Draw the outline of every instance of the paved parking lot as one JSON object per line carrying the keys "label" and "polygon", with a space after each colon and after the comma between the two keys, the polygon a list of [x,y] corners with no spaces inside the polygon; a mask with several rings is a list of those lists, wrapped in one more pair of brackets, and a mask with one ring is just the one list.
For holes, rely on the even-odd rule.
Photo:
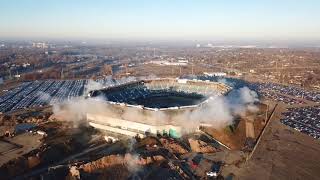
{"label": "paved parking lot", "polygon": [[[240,79],[232,78],[217,77],[203,76],[196,77],[202,80],[207,80],[221,82],[225,83],[232,87],[236,89],[246,86],[255,91],[261,96],[265,97],[265,98],[284,103],[285,104],[291,105],[298,104],[304,104],[306,103],[300,99],[304,99],[315,103],[319,103],[320,105],[320,92],[312,91],[304,89],[297,87],[284,85],[273,83],[268,82],[262,83],[250,83]],[[195,77],[190,77],[191,79]]]}
{"label": "paved parking lot", "polygon": [[7,92],[2,96],[0,98],[0,112],[6,112],[33,107],[39,107],[50,104],[58,103],[66,100],[70,100],[73,97],[79,96],[83,95],[84,86],[88,80],[48,80],[46,81],[38,81],[22,83],[21,85]]}
{"label": "paved parking lot", "polygon": [[304,99],[318,103],[320,103],[320,92],[311,91],[296,87],[283,85],[272,83],[259,83],[255,84],[257,85],[259,91],[263,90],[269,92],[276,92],[276,93],[288,95],[296,98],[300,98]]}
{"label": "paved parking lot", "polygon": [[[82,96],[85,92],[85,87],[88,83],[88,80],[47,80],[45,81],[40,81],[26,82],[22,83],[17,87],[8,91],[2,96],[0,96],[0,112],[8,112],[15,111],[21,109],[41,107],[46,105],[50,105],[61,102],[70,100],[75,97]],[[112,86],[119,84],[127,83],[131,79],[120,79],[120,81],[116,81],[110,78],[109,78],[95,80],[99,83],[105,87]]]}
{"label": "paved parking lot", "polygon": [[276,101],[281,102],[285,104],[291,105],[298,104],[306,104],[305,102],[299,99],[292,98],[284,95],[280,94],[270,91],[260,91],[260,95],[261,95],[266,98],[269,99]]}
{"label": "paved parking lot", "polygon": [[280,121],[284,124],[293,128],[296,130],[309,135],[317,139],[320,139],[320,106],[315,106],[313,107],[307,107],[293,108],[289,108],[287,112],[283,113],[283,117]]}

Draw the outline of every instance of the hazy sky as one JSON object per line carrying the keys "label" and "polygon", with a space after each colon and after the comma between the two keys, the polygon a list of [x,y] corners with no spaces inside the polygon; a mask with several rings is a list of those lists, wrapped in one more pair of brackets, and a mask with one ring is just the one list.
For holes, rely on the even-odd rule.
{"label": "hazy sky", "polygon": [[183,39],[187,40],[198,39],[227,39],[290,40],[320,40],[320,0],[147,0],[51,0],[0,0],[0,38],[7,38],[84,38],[119,38],[124,39],[128,38],[173,39]]}

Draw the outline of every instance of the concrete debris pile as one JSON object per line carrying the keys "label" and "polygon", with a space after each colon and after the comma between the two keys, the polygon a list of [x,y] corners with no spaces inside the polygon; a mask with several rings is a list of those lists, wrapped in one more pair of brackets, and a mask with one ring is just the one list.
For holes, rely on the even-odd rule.
{"label": "concrete debris pile", "polygon": [[27,123],[35,124],[39,124],[45,122],[47,122],[50,115],[50,113],[46,112],[31,112],[33,113],[28,112],[30,113],[15,114],[11,115],[3,114],[0,113],[0,136],[6,135],[9,133],[13,134],[16,125]]}
{"label": "concrete debris pile", "polygon": [[90,162],[82,165],[78,168],[81,169],[85,172],[90,173],[102,171],[110,167],[117,165],[125,166],[129,168],[133,165],[136,166],[144,166],[155,162],[159,162],[164,160],[165,159],[161,156],[156,156],[143,158],[136,155],[133,155],[128,153],[123,156],[124,155],[112,155],[103,157],[95,161]]}
{"label": "concrete debris pile", "polygon": [[178,154],[184,154],[188,152],[188,150],[179,144],[174,141],[169,140],[167,139],[161,138],[160,141],[164,147],[164,148],[169,150],[173,153]]}
{"label": "concrete debris pile", "polygon": [[215,148],[200,140],[196,140],[191,138],[189,139],[188,139],[191,149],[194,152],[209,153],[213,153],[217,151],[216,148]]}
{"label": "concrete debris pile", "polygon": [[[74,177],[73,179],[76,178],[76,179],[80,179],[80,172],[77,168],[76,166],[72,166],[69,170],[69,176]],[[71,179],[70,177],[69,179]]]}
{"label": "concrete debris pile", "polygon": [[35,167],[41,163],[41,159],[40,161],[39,157],[35,156],[29,156],[28,159],[28,167],[31,168]]}
{"label": "concrete debris pile", "polygon": [[80,166],[79,169],[81,169],[85,172],[90,173],[105,169],[114,165],[124,164],[125,163],[124,158],[123,156],[117,155],[109,155],[111,156],[106,156],[99,159],[95,161],[90,162]]}

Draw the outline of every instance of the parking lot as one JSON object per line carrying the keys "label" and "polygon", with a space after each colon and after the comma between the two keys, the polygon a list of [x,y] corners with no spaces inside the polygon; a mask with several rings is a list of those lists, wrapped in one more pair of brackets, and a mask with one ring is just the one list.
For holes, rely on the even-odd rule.
{"label": "parking lot", "polygon": [[[8,91],[2,96],[0,96],[0,112],[9,112],[29,108],[33,108],[60,103],[64,101],[68,101],[75,97],[84,95],[85,91],[85,87],[88,83],[88,80],[84,79],[80,80],[52,80],[40,81],[26,82],[22,83],[17,87]],[[103,78],[101,79],[95,80],[104,87],[112,86],[121,84],[129,82],[134,79],[120,79],[119,81],[109,78]]]}
{"label": "parking lot", "polygon": [[320,139],[320,106],[315,106],[313,107],[308,107],[292,108],[288,108],[287,112],[283,112],[283,117],[280,121],[284,124],[293,128],[296,130],[309,135],[317,139]]}
{"label": "parking lot", "polygon": [[280,94],[270,91],[260,91],[260,94],[264,97],[268,99],[272,99],[271,100],[280,102],[286,104],[290,105],[299,104],[307,104],[303,101],[298,99],[293,98]]}
{"label": "parking lot", "polygon": [[304,99],[316,103],[320,103],[320,92],[312,91],[297,87],[267,82],[261,83],[250,83],[240,79],[224,77],[199,76],[196,78],[203,80],[207,80],[226,83],[228,85],[236,89],[246,86],[252,90],[256,91],[259,95],[268,99],[280,102],[286,104],[291,105],[304,104],[306,103],[300,99]]}
{"label": "parking lot", "polygon": [[51,104],[63,102],[63,101],[72,99],[74,97],[83,95],[84,87],[87,81],[88,80],[48,80],[46,81],[38,81],[22,83],[21,85],[14,89],[10,90],[0,97],[0,112],[6,112],[13,111],[21,109],[39,107]]}
{"label": "parking lot", "polygon": [[[281,96],[280,94],[288,95],[293,97],[298,98],[304,99],[318,103],[320,103],[320,92],[317,92],[304,89],[292,86],[289,86],[272,83],[256,83],[257,86],[259,91],[271,92],[275,93],[279,94],[277,96]],[[288,100],[289,104],[301,103],[298,101],[296,102],[292,100]],[[277,99],[282,98],[280,97],[274,97]]]}

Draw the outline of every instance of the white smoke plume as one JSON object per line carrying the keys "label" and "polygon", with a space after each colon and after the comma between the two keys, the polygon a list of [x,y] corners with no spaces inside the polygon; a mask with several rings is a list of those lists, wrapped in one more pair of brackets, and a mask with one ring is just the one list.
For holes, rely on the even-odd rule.
{"label": "white smoke plume", "polygon": [[228,125],[232,124],[233,117],[232,117],[230,109],[228,104],[224,97],[217,97],[217,98],[209,100],[209,102],[203,106],[190,113],[190,118],[188,122],[191,123],[189,122],[205,123],[213,125],[214,128],[219,129],[220,129]]}
{"label": "white smoke plume", "polygon": [[255,104],[255,103],[259,102],[258,96],[256,92],[251,90],[247,87],[244,87],[234,91],[229,97],[230,97],[229,102],[230,106],[232,109],[234,114],[237,115],[241,116],[245,116],[246,113],[249,112],[253,113],[258,111],[258,109]]}
{"label": "white smoke plume", "polygon": [[62,103],[58,104],[59,103],[53,104],[53,114],[57,117],[61,117],[62,120],[70,121],[74,123],[75,126],[78,126],[82,121],[86,120],[86,115],[87,113],[110,114],[112,113],[106,106],[103,99],[99,97],[86,99],[83,97],[77,97],[70,100],[71,101],[66,101]]}
{"label": "white smoke plume", "polygon": [[118,85],[119,84],[123,84],[135,81],[137,81],[137,78],[135,77],[130,76],[128,77],[122,77],[121,79],[117,80]]}
{"label": "white smoke plume", "polygon": [[258,96],[256,92],[251,90],[247,87],[244,87],[239,89],[240,93],[240,97],[242,101],[242,102],[247,104],[248,103],[254,103],[259,101]]}
{"label": "white smoke plume", "polygon": [[122,115],[123,120],[124,119],[131,120],[133,121],[138,119],[143,120],[143,119],[150,123],[157,124],[161,124],[167,120],[168,120],[168,116],[162,111],[145,111],[141,109],[135,108],[126,108]]}
{"label": "white smoke plume", "polygon": [[95,90],[102,89],[104,87],[103,84],[102,84],[90,79],[85,87],[85,92],[83,93],[88,94],[88,92]]}
{"label": "white smoke plume", "polygon": [[[112,110],[107,107],[104,97],[100,97],[90,98],[86,99],[85,97],[75,97],[69,101],[65,101],[61,103],[56,103],[52,104],[53,108],[53,114],[57,117],[63,117],[60,119],[74,122],[76,127],[81,121],[85,119],[87,113],[96,114],[109,115],[111,116],[116,114]],[[114,84],[111,77],[104,78],[104,84],[100,83],[93,80],[89,80],[84,89],[84,95],[88,94],[90,91],[99,89],[110,86]],[[127,78],[120,78],[119,84],[131,82],[137,80],[131,76]],[[51,98],[44,93],[39,94],[46,99]]]}
{"label": "white smoke plume", "polygon": [[131,154],[127,153],[126,155],[125,153],[125,158],[126,166],[128,170],[131,174],[134,178],[138,172],[142,170],[142,166],[145,164],[142,163],[138,154]]}

